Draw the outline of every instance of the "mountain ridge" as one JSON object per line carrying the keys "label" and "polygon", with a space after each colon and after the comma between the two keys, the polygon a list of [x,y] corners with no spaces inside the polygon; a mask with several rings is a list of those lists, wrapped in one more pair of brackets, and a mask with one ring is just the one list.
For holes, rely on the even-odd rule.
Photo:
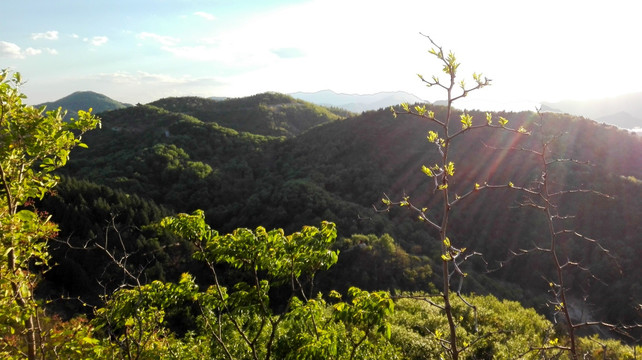
{"label": "mountain ridge", "polygon": [[578,116],[583,116],[601,122],[607,123],[622,128],[631,130],[638,128],[642,128],[642,92],[637,92],[611,97],[586,100],[564,100],[556,102],[542,102],[542,107],[550,111],[566,113]]}
{"label": "mountain ridge", "polygon": [[68,112],[67,117],[76,117],[78,110],[87,110],[91,107],[95,114],[107,111],[131,107],[131,104],[123,103],[113,99],[103,94],[92,91],[76,91],[66,96],[56,100],[39,104],[36,107],[46,106],[49,111],[60,107]]}
{"label": "mountain ridge", "polygon": [[231,128],[235,130],[269,136],[283,136],[290,137],[295,136],[315,126],[325,123],[343,119],[351,113],[330,109],[283,94],[271,92],[267,92],[241,98],[230,98],[222,100],[197,97],[177,97],[161,99],[148,104],[170,111],[181,113],[195,117],[204,122],[214,122],[224,127]]}
{"label": "mountain ridge", "polygon": [[[542,111],[565,113],[578,116],[583,116],[599,122],[616,126],[620,128],[635,131],[642,135],[642,104],[642,92],[606,98],[583,101],[579,100],[566,100],[555,102],[541,102]],[[351,113],[376,110],[403,103],[431,103],[410,93],[403,91],[385,91],[369,94],[352,94],[336,92],[328,89],[312,92],[296,92],[284,95],[316,105],[329,108],[336,113],[338,109],[346,110],[340,116],[347,116]],[[92,91],[77,91],[60,99],[35,105],[38,107],[45,106],[50,110],[60,107],[68,111],[68,117],[77,117],[77,111],[92,108],[95,113],[133,106],[131,104],[119,102],[105,95]],[[236,101],[250,97],[234,98],[230,97],[211,97],[206,98],[217,102]],[[437,101],[433,105],[443,105],[442,101]],[[151,103],[155,103],[167,98],[162,98]]]}

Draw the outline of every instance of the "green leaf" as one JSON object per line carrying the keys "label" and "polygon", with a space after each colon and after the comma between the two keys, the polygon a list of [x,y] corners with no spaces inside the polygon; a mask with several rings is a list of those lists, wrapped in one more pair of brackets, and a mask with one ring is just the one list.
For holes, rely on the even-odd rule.
{"label": "green leaf", "polygon": [[5,251],[3,255],[5,257],[15,248],[13,247],[8,247]]}
{"label": "green leaf", "polygon": [[455,166],[454,168],[454,164],[451,160],[446,167],[445,172],[450,176],[454,176]]}
{"label": "green leaf", "polygon": [[432,131],[429,131],[427,138],[430,141],[428,142],[435,143],[438,139],[438,133],[435,132],[431,130]]}
{"label": "green leaf", "polygon": [[465,130],[471,127],[472,127],[472,119],[473,119],[472,115],[464,113],[460,116],[460,117],[462,125],[462,129]]}
{"label": "green leaf", "polygon": [[20,220],[24,222],[34,222],[37,220],[37,216],[34,212],[27,210],[20,210],[16,215],[16,217]]}

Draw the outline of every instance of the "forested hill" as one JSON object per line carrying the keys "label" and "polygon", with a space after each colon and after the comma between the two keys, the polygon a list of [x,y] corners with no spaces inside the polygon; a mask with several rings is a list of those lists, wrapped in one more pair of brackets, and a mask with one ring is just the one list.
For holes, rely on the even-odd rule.
{"label": "forested hill", "polygon": [[150,104],[171,111],[191,115],[205,122],[214,122],[226,127],[241,131],[270,136],[296,136],[314,126],[343,118],[351,113],[340,109],[330,109],[297,99],[284,94],[267,92],[244,98],[235,98],[220,100],[192,97],[167,98],[156,101]]}
{"label": "forested hill", "polygon": [[[373,208],[386,193],[392,200],[408,196],[435,212],[434,184],[421,171],[421,166],[435,164],[439,150],[425,139],[430,125],[423,119],[401,116],[395,119],[389,111],[373,111],[349,117],[279,94],[269,93],[247,98],[220,101],[198,98],[174,98],[103,113],[103,128],[83,137],[90,149],[75,150],[63,174],[96,183],[175,212],[189,212],[202,208],[211,226],[224,233],[239,227],[283,228],[288,232],[324,220],[336,222],[347,251],[353,234],[372,234],[375,240],[387,233],[393,238],[399,251],[386,253],[392,258],[352,257],[349,263],[339,263],[324,286],[340,288],[350,285],[382,289],[426,289],[425,280],[437,275],[440,246],[437,235],[402,209],[389,212],[375,212]],[[618,266],[594,248],[577,242],[567,244],[570,256],[590,262],[595,278],[578,271],[570,285],[579,298],[589,293],[593,313],[615,323],[635,320],[635,299],[642,299],[642,289],[638,285],[642,272],[637,263],[642,249],[642,196],[642,138],[586,119],[556,114],[544,114],[544,132],[561,135],[550,147],[553,157],[589,162],[593,165],[562,164],[551,174],[560,188],[587,187],[613,196],[612,200],[587,194],[563,199],[563,212],[574,213],[573,228],[601,242],[618,260]],[[521,199],[517,191],[504,190],[484,191],[467,198],[453,214],[452,228],[459,244],[484,254],[485,262],[472,262],[462,290],[517,299],[546,313],[546,280],[553,269],[544,257],[535,255],[507,263],[498,271],[500,261],[509,259],[511,251],[532,247],[543,239],[541,212],[517,206]],[[474,129],[456,140],[451,155],[458,173],[450,185],[459,195],[474,189],[474,184],[528,184],[542,175],[531,152],[519,150],[536,146],[539,117],[531,112],[494,114],[508,119],[511,127],[523,126],[534,135],[518,137],[513,133],[491,128]],[[80,184],[88,207],[100,205],[104,214],[109,214],[111,205],[90,195],[96,188]],[[81,231],[74,232],[75,221],[58,217],[64,235],[84,240]],[[485,123],[486,113],[471,112],[474,124]],[[433,107],[436,117],[444,117],[445,108]],[[79,192],[72,187],[62,187],[59,194]],[[155,265],[157,275],[169,262]],[[132,243],[145,242],[135,237]],[[617,291],[623,296],[608,296]],[[57,208],[72,206],[58,203]]]}
{"label": "forested hill", "polygon": [[97,113],[129,107],[132,105],[119,102],[105,95],[90,91],[78,91],[57,100],[37,105],[37,107],[46,106],[48,110],[53,110],[59,107],[68,111],[68,117],[76,117],[77,110],[86,110],[89,108],[93,108],[93,113]]}

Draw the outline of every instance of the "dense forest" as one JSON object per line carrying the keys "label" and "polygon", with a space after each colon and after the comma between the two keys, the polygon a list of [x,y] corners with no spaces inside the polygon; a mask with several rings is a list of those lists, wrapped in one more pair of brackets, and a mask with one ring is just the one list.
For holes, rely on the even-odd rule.
{"label": "dense forest", "polygon": [[[189,358],[384,358],[424,359],[449,354],[448,329],[440,300],[444,241],[406,205],[420,203],[437,219],[449,213],[449,236],[475,256],[460,265],[467,276],[451,286],[458,295],[449,306],[458,320],[457,337],[462,359],[571,358],[559,306],[570,308],[574,322],[601,325],[581,327],[577,346],[586,357],[633,358],[639,354],[642,288],[639,260],[642,256],[642,137],[584,118],[554,113],[494,113],[491,118],[509,123],[491,127],[490,113],[427,104],[431,114],[423,117],[426,104],[412,104],[358,114],[319,106],[278,93],[266,93],[244,98],[220,100],[191,97],[170,98],[99,113],[101,127],[81,135],[86,148],[72,150],[69,162],[55,163],[58,184],[34,204],[24,202],[18,206],[49,215],[59,229],[48,243],[48,267],[28,258],[26,268],[39,276],[34,301],[50,316],[45,331],[52,345],[41,345],[42,357],[75,353],[88,357]],[[554,206],[567,229],[581,238],[561,237],[559,253],[572,264],[562,285],[568,293],[567,304],[554,304],[553,280],[558,269],[546,253],[547,220],[523,191],[543,177],[557,197]],[[437,181],[425,176],[444,152],[426,136],[439,130],[429,119],[463,119],[446,124],[454,132],[466,130],[465,136],[449,144],[449,156],[458,171],[446,185],[462,206],[442,210]],[[0,353],[18,358],[25,354],[14,333],[26,327],[1,317],[2,322],[18,324],[1,331]],[[546,144],[552,161],[544,174],[534,153],[541,133],[556,140]],[[389,206],[390,199],[402,199],[399,206]],[[3,243],[5,257],[13,251]],[[41,158],[33,166],[49,164]],[[77,348],[63,350],[65,342]]]}
{"label": "dense forest", "polygon": [[[70,213],[63,209],[65,194],[85,194],[90,208],[95,208],[95,190],[84,190],[75,178],[130,194],[175,212],[190,212],[202,208],[210,225],[223,233],[237,228],[262,226],[293,231],[302,226],[326,220],[337,223],[340,238],[358,234],[390,235],[401,249],[415,255],[432,257],[439,245],[419,222],[399,209],[389,214],[372,211],[385,192],[391,197],[409,196],[431,204],[431,190],[419,170],[436,153],[425,142],[426,124],[419,119],[393,119],[388,110],[369,112],[336,121],[336,116],[328,116],[325,125],[311,128],[299,136],[277,137],[243,132],[150,105],[140,106],[101,114],[104,129],[85,135],[89,148],[78,151],[64,170],[66,177],[58,191],[58,196],[45,201],[44,207],[55,216]],[[641,273],[634,261],[639,252],[640,214],[641,206],[638,194],[642,177],[641,141],[632,134],[585,119],[547,113],[547,122],[554,132],[565,133],[556,150],[561,156],[589,161],[596,166],[571,168],[554,175],[562,186],[591,185],[593,189],[611,195],[612,199],[586,196],[563,203],[567,212],[576,214],[575,227],[578,232],[592,234],[618,256],[623,275],[609,258],[598,260],[611,287],[621,287],[635,299],[642,295],[633,285]],[[498,262],[509,260],[509,252],[537,243],[541,228],[538,217],[526,209],[516,208],[520,194],[504,190],[480,194],[470,201],[465,212],[453,218],[458,237],[466,239],[466,246],[484,254],[489,268],[477,269],[479,278],[464,283],[468,291],[497,294],[537,306],[536,296],[546,284],[541,278],[547,268],[536,255],[495,271]],[[502,145],[505,135],[486,129],[470,135],[467,141],[454,145],[461,171],[461,193],[476,182],[526,184],[538,175],[536,166],[523,155],[486,148],[484,144]],[[591,296],[601,297],[596,315],[609,312],[611,321],[623,321],[635,315],[634,305],[625,298],[613,298],[602,290]],[[259,120],[264,100],[273,101],[276,93],[235,100],[242,114],[254,109]],[[159,100],[154,103],[196,112],[193,98]],[[527,112],[498,114],[528,128],[537,115]],[[68,219],[55,218],[65,232],[66,223],[78,223],[79,216]],[[102,209],[102,223],[109,219],[108,213],[120,214],[124,210]],[[85,238],[90,233],[75,226],[68,232]],[[280,108],[300,102],[279,94],[284,103]],[[383,289],[395,289],[398,284],[375,281]],[[129,209],[140,217],[158,219],[160,215],[151,216]],[[91,217],[87,222],[99,226],[101,218]],[[485,118],[484,112],[470,112],[474,118]],[[219,102],[200,99],[211,108]],[[297,123],[297,113],[286,121]],[[444,108],[436,107],[437,116],[442,115]],[[103,232],[93,229],[89,238]],[[108,201],[111,206],[131,207]],[[601,282],[595,282],[590,288],[602,286]],[[80,205],[74,198],[68,205]],[[132,215],[120,215],[126,220]]]}

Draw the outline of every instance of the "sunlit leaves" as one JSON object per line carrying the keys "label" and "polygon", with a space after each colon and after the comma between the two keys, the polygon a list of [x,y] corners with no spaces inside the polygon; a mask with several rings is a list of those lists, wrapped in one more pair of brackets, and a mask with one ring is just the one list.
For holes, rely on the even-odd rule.
{"label": "sunlit leaves", "polygon": [[486,115],[486,120],[488,125],[492,125],[492,114],[487,112]]}
{"label": "sunlit leaves", "polygon": [[485,83],[486,82],[483,78],[482,80],[482,74],[474,73],[472,74],[473,78],[479,86]]}
{"label": "sunlit leaves", "polygon": [[466,113],[462,113],[460,116],[461,121],[462,125],[462,130],[465,130],[471,127],[472,127],[472,119],[473,119],[472,115]]}
{"label": "sunlit leaves", "polygon": [[428,114],[428,118],[433,119],[435,119],[435,115],[434,111],[429,111]]}
{"label": "sunlit leaves", "polygon": [[455,167],[453,161],[449,162],[445,169],[446,174],[449,176],[454,176]]}
{"label": "sunlit leaves", "polygon": [[500,116],[499,121],[498,121],[501,126],[504,127],[508,124],[508,120],[505,118]]}
{"label": "sunlit leaves", "polygon": [[455,76],[458,68],[460,64],[458,63],[457,62],[454,53],[450,52],[449,53],[445,60],[446,63],[443,69],[443,71],[447,74],[451,76]]}
{"label": "sunlit leaves", "polygon": [[399,206],[403,207],[406,206],[410,206],[410,198],[407,196],[405,196],[402,200],[401,202],[400,200]]}
{"label": "sunlit leaves", "polygon": [[421,169],[423,173],[430,177],[433,177],[434,175],[434,174],[431,169],[427,167],[424,165],[423,164]]}
{"label": "sunlit leaves", "polygon": [[[0,70],[0,251],[5,259],[0,265],[0,318],[12,318],[12,323],[2,323],[9,333],[22,333],[21,339],[31,338],[27,345],[21,344],[15,347],[16,351],[23,350],[18,357],[35,358],[35,349],[41,340],[38,327],[32,319],[39,307],[33,293],[39,278],[32,270],[46,267],[48,262],[47,241],[56,235],[57,227],[49,221],[51,216],[36,212],[33,206],[33,200],[42,198],[55,187],[59,178],[51,172],[66,165],[71,149],[82,144],[79,137],[82,133],[99,125],[101,121],[89,112],[79,112],[79,119],[63,120],[64,114],[60,109],[46,112],[44,107],[38,109],[23,103],[26,96],[19,91],[21,75],[7,70]],[[4,334],[4,328],[0,333],[1,338]]]}
{"label": "sunlit leaves", "polygon": [[432,48],[429,51],[430,54],[434,55],[440,59],[444,59],[443,52],[440,48],[438,52],[436,49]]}
{"label": "sunlit leaves", "polygon": [[161,226],[170,229],[180,236],[200,242],[204,250],[194,256],[213,263],[226,263],[234,268],[248,270],[258,269],[266,272],[273,277],[273,281],[281,282],[287,280],[292,276],[298,277],[304,274],[311,274],[319,270],[327,269],[338,260],[338,251],[329,250],[336,237],[336,226],[329,222],[323,222],[320,228],[305,225],[301,231],[286,236],[281,228],[268,231],[262,227],[258,227],[254,230],[240,228],[228,234],[220,235],[205,224],[203,211],[198,211],[191,215],[181,214],[175,217],[164,218],[161,222]]}
{"label": "sunlit leaves", "polygon": [[439,137],[438,133],[435,132],[431,130],[432,131],[429,131],[427,138],[429,142],[434,143],[438,141]]}
{"label": "sunlit leaves", "polygon": [[339,303],[334,306],[334,317],[342,322],[348,327],[355,327],[365,332],[376,325],[376,331],[382,334],[385,338],[390,338],[390,325],[385,319],[394,313],[394,303],[389,294],[383,291],[374,292],[370,292],[354,287],[352,287],[347,291],[352,300],[348,303]]}

